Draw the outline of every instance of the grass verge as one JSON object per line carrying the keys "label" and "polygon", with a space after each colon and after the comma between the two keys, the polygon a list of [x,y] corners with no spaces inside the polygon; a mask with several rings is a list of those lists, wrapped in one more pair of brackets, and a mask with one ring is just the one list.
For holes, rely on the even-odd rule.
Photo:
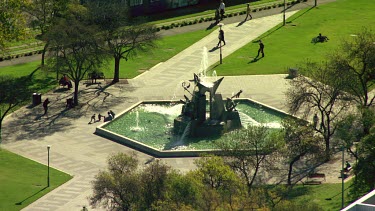
{"label": "grass verge", "polygon": [[[255,60],[259,46],[257,42],[253,42],[248,44],[225,58],[222,65],[215,64],[214,67],[218,75],[241,75],[264,74],[273,74],[286,73],[288,68],[298,66],[298,64],[308,59],[315,61],[323,61],[327,53],[335,51],[338,47],[342,39],[351,39],[352,35],[358,33],[364,27],[375,30],[375,4],[367,0],[358,0],[354,1],[348,0],[336,0],[338,1],[311,8],[304,9],[288,19],[287,25],[283,27],[280,25],[272,29],[260,37],[265,45],[264,51],[266,57]],[[314,44],[310,41],[320,33],[329,37],[329,41],[324,43],[318,43]]]}
{"label": "grass verge", "polygon": [[[0,170],[0,210],[14,211],[19,210],[25,207],[49,192],[72,178],[73,177],[50,167],[50,187],[47,187],[47,168],[46,166],[36,162],[17,155],[0,148],[0,163],[1,161]],[[47,157],[47,148],[46,150],[46,159]]]}

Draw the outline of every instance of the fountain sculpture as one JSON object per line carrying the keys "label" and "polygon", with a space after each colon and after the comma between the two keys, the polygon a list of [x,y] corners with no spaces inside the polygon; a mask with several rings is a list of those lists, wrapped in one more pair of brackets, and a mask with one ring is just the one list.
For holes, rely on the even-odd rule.
{"label": "fountain sculpture", "polygon": [[[184,104],[180,115],[174,119],[174,132],[177,134],[187,134],[191,137],[201,137],[219,135],[225,132],[242,127],[238,111],[235,109],[236,105],[232,99],[234,98],[238,98],[242,92],[241,90],[230,98],[227,98],[225,104],[222,98],[222,95],[216,92],[224,77],[221,78],[213,82],[206,81],[205,78],[201,78],[195,73],[193,81],[195,85],[194,89],[192,93],[187,89],[191,86],[189,82],[183,82],[182,86],[191,96],[191,98],[184,95],[185,100],[179,100]],[[208,113],[207,110],[207,106],[206,93],[209,92],[208,104],[209,102]],[[209,116],[207,119],[207,113]]]}

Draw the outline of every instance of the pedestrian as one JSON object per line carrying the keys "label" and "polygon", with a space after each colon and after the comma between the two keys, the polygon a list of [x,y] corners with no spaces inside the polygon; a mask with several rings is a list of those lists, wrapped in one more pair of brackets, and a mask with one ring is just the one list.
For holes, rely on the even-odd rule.
{"label": "pedestrian", "polygon": [[247,7],[246,12],[247,15],[246,16],[245,21],[247,21],[247,19],[250,15],[250,21],[252,18],[252,16],[250,12],[251,12],[250,5],[251,4],[247,3]]}
{"label": "pedestrian", "polygon": [[313,117],[313,126],[316,130],[317,126],[319,119],[317,114],[316,113]]}
{"label": "pedestrian", "polygon": [[92,122],[92,120],[94,124],[96,121],[96,116],[94,113],[91,117],[89,124],[93,123]]}
{"label": "pedestrian", "polygon": [[216,9],[215,12],[215,22],[216,24],[220,22],[220,14],[219,9]]}
{"label": "pedestrian", "polygon": [[115,118],[115,114],[111,109],[109,112],[112,116],[114,118]]}
{"label": "pedestrian", "polygon": [[259,48],[258,52],[257,57],[259,57],[259,54],[262,53],[262,57],[264,57],[264,45],[260,39],[259,42]]}
{"label": "pedestrian", "polygon": [[221,2],[219,6],[220,14],[221,15],[220,20],[223,20],[225,12],[225,2],[224,4],[223,0],[221,0]]}
{"label": "pedestrian", "polygon": [[50,102],[48,98],[45,98],[47,99],[43,102],[44,114],[42,115],[46,115],[48,110],[48,105]]}
{"label": "pedestrian", "polygon": [[218,37],[219,41],[217,45],[218,48],[220,44],[221,47],[221,42],[224,42],[224,46],[226,44],[224,36],[224,32],[221,28],[219,31],[219,36]]}
{"label": "pedestrian", "polygon": [[104,120],[105,118],[105,116],[104,116],[99,113],[98,116],[98,120],[100,123],[102,116]]}

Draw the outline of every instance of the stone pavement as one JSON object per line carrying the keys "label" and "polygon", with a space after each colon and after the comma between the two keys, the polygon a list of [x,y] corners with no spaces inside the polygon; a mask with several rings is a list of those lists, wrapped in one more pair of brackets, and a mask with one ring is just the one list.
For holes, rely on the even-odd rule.
{"label": "stone pavement", "polygon": [[[214,32],[167,61],[156,66],[149,71],[125,83],[120,83],[110,86],[105,84],[93,85],[81,84],[80,97],[82,104],[79,108],[69,110],[65,109],[65,100],[73,94],[57,89],[45,95],[51,100],[49,113],[47,117],[42,116],[42,107],[22,108],[5,119],[3,125],[3,143],[2,147],[23,156],[45,164],[47,160],[47,153],[46,146],[51,144],[50,159],[51,166],[74,176],[72,180],[57,188],[24,209],[25,210],[78,210],[89,204],[87,198],[92,192],[90,183],[101,168],[105,169],[108,156],[117,152],[131,153],[136,152],[141,163],[147,162],[152,157],[93,134],[99,123],[88,124],[92,113],[99,113],[104,114],[110,109],[118,113],[140,100],[149,100],[172,99],[175,95],[178,99],[183,97],[183,91],[181,87],[181,81],[192,79],[194,73],[198,73],[201,60],[202,50],[204,46],[213,51],[208,54],[209,66],[219,60],[219,50],[212,49],[217,43],[217,29]],[[225,77],[218,91],[225,97],[231,96],[233,92],[244,89],[243,97],[248,97],[285,111],[285,100],[284,93],[288,86],[284,75],[250,76]],[[237,23],[225,25],[227,45],[223,46],[223,57],[228,55],[273,27],[282,21],[282,14],[247,21],[238,28]],[[197,158],[170,158],[162,160],[167,164],[184,172],[195,168],[193,161]],[[294,12],[288,12],[287,17],[291,16]]]}

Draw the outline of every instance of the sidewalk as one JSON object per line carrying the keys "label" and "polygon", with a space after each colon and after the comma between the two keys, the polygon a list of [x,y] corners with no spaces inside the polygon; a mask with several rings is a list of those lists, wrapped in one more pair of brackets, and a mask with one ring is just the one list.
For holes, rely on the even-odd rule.
{"label": "sidewalk", "polygon": [[[131,153],[135,151],[142,165],[152,157],[93,134],[98,123],[89,125],[90,116],[94,113],[104,113],[110,109],[118,113],[129,107],[140,100],[152,100],[171,99],[175,96],[182,99],[184,93],[180,82],[192,79],[194,73],[198,72],[201,61],[201,57],[204,45],[211,50],[217,43],[217,29],[214,32],[167,61],[155,67],[136,78],[129,80],[129,84],[117,84],[107,87],[101,85],[81,86],[81,102],[88,102],[79,109],[64,110],[66,98],[70,96],[71,92],[62,92],[55,90],[45,95],[51,100],[49,117],[41,117],[42,107],[38,106],[34,108],[22,108],[5,119],[3,125],[3,148],[39,162],[46,164],[47,153],[46,146],[51,144],[50,159],[51,166],[73,175],[74,179],[59,187],[24,209],[25,210],[78,210],[88,205],[87,197],[91,195],[91,182],[98,171],[105,169],[108,156],[117,152]],[[247,97],[285,111],[285,98],[284,93],[288,87],[285,75],[257,75],[255,76],[241,76],[225,77],[218,91],[225,97],[231,96],[233,92],[244,89],[243,97]],[[282,21],[282,14],[250,20],[237,27],[238,23],[229,24],[225,25],[227,45],[223,46],[223,58],[278,24]],[[169,158],[161,160],[168,165],[183,172],[188,171],[195,168],[194,162],[195,158]],[[209,66],[219,60],[219,53],[217,49],[208,54]],[[330,181],[327,177],[327,182],[337,182],[334,177]],[[296,11],[287,13],[288,18]],[[102,210],[90,208],[88,210]]]}

